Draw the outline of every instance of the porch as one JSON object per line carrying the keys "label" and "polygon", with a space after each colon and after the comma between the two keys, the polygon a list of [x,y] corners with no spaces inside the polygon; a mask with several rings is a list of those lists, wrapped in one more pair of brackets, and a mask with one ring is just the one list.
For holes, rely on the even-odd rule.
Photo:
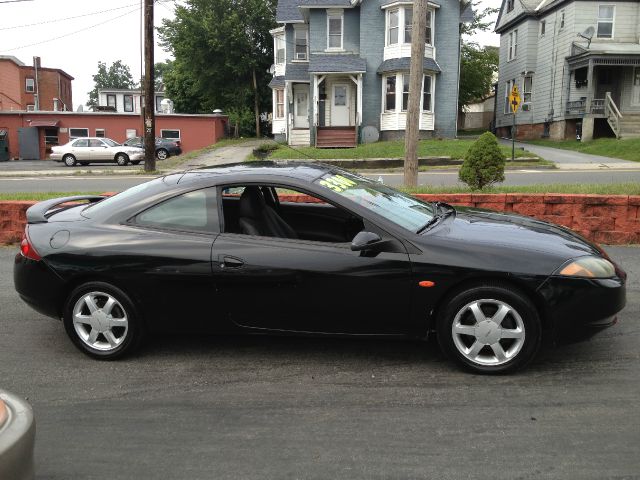
{"label": "porch", "polygon": [[640,45],[630,44],[613,44],[601,45],[593,44],[587,49],[574,44],[572,56],[567,58],[569,69],[569,75],[565,108],[565,119],[582,119],[583,131],[582,139],[586,141],[593,137],[594,124],[600,122],[611,130],[610,135],[619,138],[640,137]]}

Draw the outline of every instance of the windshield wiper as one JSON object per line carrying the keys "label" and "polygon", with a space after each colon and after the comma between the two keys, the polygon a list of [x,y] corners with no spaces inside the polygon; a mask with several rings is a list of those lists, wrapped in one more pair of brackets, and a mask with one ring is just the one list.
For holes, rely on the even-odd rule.
{"label": "windshield wiper", "polygon": [[418,229],[416,233],[419,234],[425,231],[429,228],[438,223],[443,219],[455,212],[455,208],[452,206],[443,202],[434,202],[433,204],[434,216],[424,225]]}

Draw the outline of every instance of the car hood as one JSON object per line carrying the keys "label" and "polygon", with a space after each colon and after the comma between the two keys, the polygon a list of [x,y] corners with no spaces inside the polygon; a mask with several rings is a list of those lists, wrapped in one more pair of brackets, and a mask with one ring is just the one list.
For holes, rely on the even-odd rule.
{"label": "car hood", "polygon": [[446,250],[449,258],[458,256],[461,265],[474,265],[478,268],[494,270],[498,269],[539,274],[550,274],[567,260],[586,255],[603,255],[603,250],[574,232],[563,227],[516,214],[504,213],[469,207],[456,207],[456,214],[448,217],[435,227],[422,234],[420,243],[428,249],[428,245],[439,244],[439,251]]}

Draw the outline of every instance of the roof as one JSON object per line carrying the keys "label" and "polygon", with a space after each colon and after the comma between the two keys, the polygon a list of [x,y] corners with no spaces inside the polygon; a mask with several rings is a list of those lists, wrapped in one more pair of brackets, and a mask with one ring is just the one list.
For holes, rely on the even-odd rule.
{"label": "roof", "polygon": [[[386,60],[378,67],[377,72],[379,74],[396,71],[409,71],[410,67],[410,57],[405,57],[401,58],[397,58]],[[435,60],[431,58],[425,57],[423,61],[423,70],[438,73],[442,71]]]}
{"label": "roof", "polygon": [[15,56],[7,55],[0,55],[0,60],[6,60],[11,61],[14,63],[19,66],[25,66],[25,64],[16,57]]}
{"label": "roof", "polygon": [[204,175],[237,175],[246,176],[257,175],[262,177],[267,176],[275,176],[296,178],[296,179],[310,182],[327,173],[336,169],[334,165],[328,165],[320,163],[282,160],[283,161],[266,161],[244,162],[214,166],[202,167],[185,172],[185,176],[200,177]]}
{"label": "roof", "polygon": [[284,88],[285,84],[285,77],[283,76],[274,76],[268,85],[271,88]]}
{"label": "roof", "polygon": [[622,43],[604,42],[598,43],[593,41],[587,51],[593,54],[601,54],[636,55],[640,54],[640,44],[636,43]]}
{"label": "roof", "polygon": [[286,64],[285,80],[290,81],[298,81],[309,82],[309,62],[302,62],[298,63],[294,62]]}
{"label": "roof", "polygon": [[309,73],[362,73],[366,72],[366,61],[357,55],[349,54],[311,54],[308,69]]}
{"label": "roof", "polygon": [[351,0],[296,0],[300,8],[312,8],[316,7],[321,8],[333,7],[342,8],[349,8],[353,7],[355,2],[353,4]]}
{"label": "roof", "polygon": [[[121,93],[140,94],[142,93],[140,89],[130,89],[108,88],[100,88],[102,89],[98,89],[98,93]],[[166,93],[161,91],[156,91],[155,90],[154,95],[163,95]]]}
{"label": "roof", "polygon": [[276,21],[279,23],[303,22],[303,18],[299,10],[298,5],[298,0],[278,0],[276,11]]}

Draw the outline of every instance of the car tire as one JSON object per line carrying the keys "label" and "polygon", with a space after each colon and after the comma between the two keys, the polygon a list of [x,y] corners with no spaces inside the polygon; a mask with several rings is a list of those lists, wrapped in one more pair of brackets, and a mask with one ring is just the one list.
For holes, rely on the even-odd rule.
{"label": "car tire", "polygon": [[69,154],[68,154],[64,156],[63,159],[64,164],[68,167],[72,167],[76,165],[76,159],[73,155]]}
{"label": "car tire", "polygon": [[541,342],[541,322],[536,308],[525,294],[510,285],[496,284],[481,284],[454,294],[442,308],[437,318],[437,337],[441,348],[446,355],[468,370],[482,374],[501,374],[513,372],[524,367],[535,357]]}
{"label": "car tire", "polygon": [[143,336],[143,331],[140,319],[130,298],[123,291],[112,285],[102,282],[88,282],[76,288],[69,296],[65,305],[63,318],[64,326],[68,336],[76,347],[85,354],[96,359],[109,360],[120,358],[134,351],[139,345]]}
{"label": "car tire", "polygon": [[118,153],[115,158],[116,162],[118,166],[126,166],[129,162],[129,156],[123,153]]}
{"label": "car tire", "polygon": [[169,155],[167,150],[165,149],[160,149],[156,151],[156,158],[159,160],[165,160]]}
{"label": "car tire", "polygon": [[138,165],[142,162],[140,161],[131,161],[131,164],[136,165]]}

